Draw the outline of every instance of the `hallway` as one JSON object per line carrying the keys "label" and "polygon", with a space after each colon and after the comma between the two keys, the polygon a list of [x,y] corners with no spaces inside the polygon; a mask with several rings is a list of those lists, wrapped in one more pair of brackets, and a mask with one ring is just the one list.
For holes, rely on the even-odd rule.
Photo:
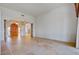
{"label": "hallway", "polygon": [[79,48],[79,26],[77,28],[77,25],[79,25],[79,22],[78,23],[79,18],[78,14],[76,13],[78,13],[77,6],[79,4],[71,3],[73,4],[68,3],[64,4],[66,3],[61,4],[63,3],[54,3],[56,4],[52,3],[51,4],[49,3],[45,3],[47,4],[41,3],[28,4],[26,3],[23,4],[19,3],[21,4],[16,3],[12,4],[2,3],[4,4],[0,4],[1,7],[0,8],[0,38],[1,55],[71,55],[71,54],[75,55],[79,55],[79,49],[76,48]]}
{"label": "hallway", "polygon": [[1,50],[1,54],[4,55],[78,55],[79,53],[79,49],[73,48],[75,47],[69,46],[69,45],[62,42],[56,41],[51,40],[42,38],[31,38],[27,37],[29,38],[23,37],[20,42],[18,41],[17,43],[17,40],[16,40],[12,42],[11,41],[9,42],[11,43],[9,47],[7,42],[6,44],[3,40],[3,42]]}

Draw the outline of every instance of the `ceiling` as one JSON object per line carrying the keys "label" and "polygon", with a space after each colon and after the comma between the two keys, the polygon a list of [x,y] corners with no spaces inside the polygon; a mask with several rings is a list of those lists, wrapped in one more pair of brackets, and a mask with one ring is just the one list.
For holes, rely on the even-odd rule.
{"label": "ceiling", "polygon": [[64,3],[66,4],[62,3],[64,4],[60,3],[0,3],[0,6],[6,7],[12,9],[25,13],[31,15],[35,17],[37,17],[52,10],[53,9],[66,5],[70,5],[68,4]]}

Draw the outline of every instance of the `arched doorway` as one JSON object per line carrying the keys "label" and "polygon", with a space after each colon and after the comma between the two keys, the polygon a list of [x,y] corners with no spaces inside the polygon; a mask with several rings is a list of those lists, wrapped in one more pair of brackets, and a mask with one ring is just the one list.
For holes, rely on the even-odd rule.
{"label": "arched doorway", "polygon": [[26,23],[25,27],[26,33],[26,37],[34,38],[33,37],[33,24],[30,23]]}
{"label": "arched doorway", "polygon": [[17,23],[12,23],[10,26],[10,36],[11,38],[18,37],[18,27]]}

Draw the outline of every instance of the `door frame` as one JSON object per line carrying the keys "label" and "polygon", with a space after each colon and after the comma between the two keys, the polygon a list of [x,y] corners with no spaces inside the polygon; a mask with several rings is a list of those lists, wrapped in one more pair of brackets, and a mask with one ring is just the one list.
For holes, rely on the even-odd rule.
{"label": "door frame", "polygon": [[33,23],[31,23],[31,36],[33,39]]}
{"label": "door frame", "polygon": [[4,19],[4,40],[6,43],[6,19]]}

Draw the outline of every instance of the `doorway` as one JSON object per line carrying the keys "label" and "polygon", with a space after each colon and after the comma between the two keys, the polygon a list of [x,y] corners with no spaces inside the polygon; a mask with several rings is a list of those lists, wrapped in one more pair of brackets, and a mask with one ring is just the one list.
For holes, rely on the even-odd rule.
{"label": "doorway", "polygon": [[10,26],[10,36],[11,38],[16,37],[18,37],[18,25],[16,23],[12,23]]}
{"label": "doorway", "polygon": [[31,23],[26,23],[25,28],[26,33],[26,37],[34,38],[33,37],[33,24]]}

